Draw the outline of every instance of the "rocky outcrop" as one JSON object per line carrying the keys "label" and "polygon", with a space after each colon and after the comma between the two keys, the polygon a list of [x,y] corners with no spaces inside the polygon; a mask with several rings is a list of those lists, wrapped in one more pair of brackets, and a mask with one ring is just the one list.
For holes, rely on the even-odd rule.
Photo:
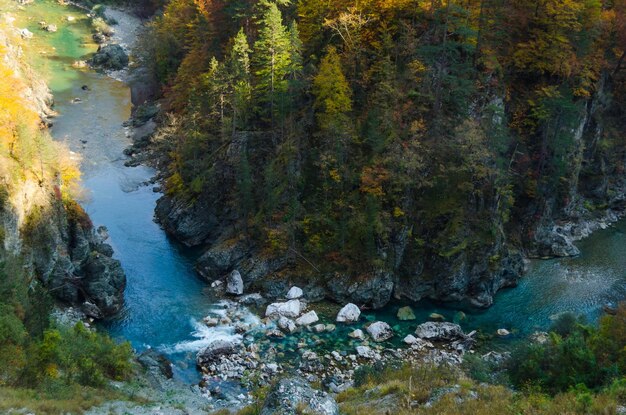
{"label": "rocky outcrop", "polygon": [[53,206],[46,212],[23,234],[24,246],[23,254],[30,259],[35,272],[47,288],[61,301],[74,305],[84,305],[83,309],[90,317],[99,318],[112,316],[121,310],[124,303],[123,294],[126,283],[126,277],[119,261],[113,258],[113,250],[106,242],[107,235],[105,227],[94,230],[89,219],[79,206],[74,204],[62,206],[60,202],[54,202]]}
{"label": "rocky outcrop", "polygon": [[314,390],[304,379],[297,377],[288,377],[280,380],[275,384],[267,396],[263,404],[261,411],[261,415],[294,415],[298,413],[303,413],[319,415],[339,415],[339,409],[337,403],[326,393],[318,390]]}
{"label": "rocky outcrop", "polygon": [[336,275],[328,279],[327,288],[329,297],[338,302],[343,303],[349,301],[367,307],[376,309],[385,306],[389,301],[393,292],[394,286],[394,277],[392,273],[384,271],[379,271],[358,280],[346,275]]}

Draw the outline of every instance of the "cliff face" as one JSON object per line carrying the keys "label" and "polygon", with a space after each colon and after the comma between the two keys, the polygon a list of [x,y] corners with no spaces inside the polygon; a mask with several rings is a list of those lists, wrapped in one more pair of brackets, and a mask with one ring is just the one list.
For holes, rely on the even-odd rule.
{"label": "cliff face", "polygon": [[55,297],[65,303],[82,306],[86,314],[98,318],[109,316],[119,311],[123,305],[123,292],[126,279],[119,262],[112,258],[113,250],[106,242],[106,229],[94,230],[88,216],[73,199],[79,175],[76,160],[72,159],[67,148],[53,141],[46,130],[47,117],[51,115],[52,98],[49,90],[24,61],[19,37],[12,25],[0,26],[0,68],[6,76],[1,81],[3,100],[0,106],[8,115],[0,120],[0,165],[0,238],[2,242],[0,260],[9,256],[20,257],[31,275],[36,276]]}

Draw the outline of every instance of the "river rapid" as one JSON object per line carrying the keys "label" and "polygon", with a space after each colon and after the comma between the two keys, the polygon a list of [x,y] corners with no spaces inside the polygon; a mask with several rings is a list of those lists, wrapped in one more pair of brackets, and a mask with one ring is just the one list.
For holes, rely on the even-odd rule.
{"label": "river rapid", "polygon": [[[34,68],[45,76],[54,95],[58,114],[51,131],[56,140],[64,141],[81,161],[85,194],[82,203],[96,226],[105,225],[109,231],[111,244],[126,273],[128,280],[125,295],[126,306],[121,315],[101,326],[117,339],[130,341],[137,351],[152,347],[168,355],[174,363],[176,377],[190,383],[200,379],[194,364],[195,353],[214,338],[234,336],[229,327],[209,329],[198,322],[210,312],[219,313],[220,306],[211,289],[195,275],[193,264],[197,253],[171,240],[154,221],[153,212],[158,195],[149,183],[155,172],[146,167],[124,167],[123,150],[131,143],[123,123],[131,116],[130,90],[124,82],[88,69],[74,69],[72,63],[85,59],[98,48],[91,39],[89,22],[84,11],[49,0],[36,0],[33,4],[20,8],[13,2],[0,4],[16,18],[15,27],[28,28],[34,35],[28,48]],[[600,316],[604,304],[617,302],[626,298],[626,222],[622,222],[606,230],[601,231],[579,244],[582,254],[575,258],[531,262],[529,272],[516,288],[504,290],[497,295],[494,306],[484,311],[461,314],[456,309],[426,302],[413,306],[418,321],[400,323],[395,314],[401,303],[393,303],[383,310],[366,313],[366,320],[384,319],[397,331],[396,342],[436,311],[450,320],[459,320],[466,330],[476,329],[494,339],[493,345],[504,346],[537,330],[545,330],[559,313],[570,312],[583,315],[592,323]],[[328,338],[328,347],[337,347],[346,340],[350,327],[341,327]],[[139,26],[140,22],[119,12],[122,31]],[[59,29],[55,34],[39,29],[38,21],[56,24]],[[514,334],[506,339],[496,339],[494,333],[497,328],[507,328]],[[326,305],[322,320],[330,321],[337,306]],[[69,23],[67,16],[76,18]]]}

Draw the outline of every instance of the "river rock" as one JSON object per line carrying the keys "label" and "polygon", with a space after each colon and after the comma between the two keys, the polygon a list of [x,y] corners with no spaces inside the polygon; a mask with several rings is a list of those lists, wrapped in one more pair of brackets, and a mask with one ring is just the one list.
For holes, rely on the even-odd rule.
{"label": "river rock", "polygon": [[349,323],[358,321],[361,313],[360,309],[354,303],[349,303],[343,307],[338,313],[336,319],[337,322],[344,322]]}
{"label": "river rock", "polygon": [[312,389],[310,385],[302,378],[293,376],[284,378],[278,381],[271,390],[264,401],[260,414],[263,415],[293,415],[299,413],[303,413],[319,415],[339,415],[339,409],[337,403],[333,400],[331,396],[324,392]]}
{"label": "river rock", "polygon": [[411,307],[407,306],[400,308],[397,313],[397,318],[402,321],[416,320],[416,317]]}
{"label": "river rock", "polygon": [[438,322],[442,322],[446,320],[445,316],[441,315],[443,314],[435,313],[431,313],[429,316],[430,320]]}
{"label": "river rock", "polygon": [[387,322],[378,321],[369,325],[366,330],[375,342],[380,342],[385,341],[393,337],[393,331]]}
{"label": "river rock", "polygon": [[236,295],[242,295],[244,291],[244,285],[243,280],[239,271],[233,270],[229,275],[226,280],[226,293]]}
{"label": "river rock", "polygon": [[292,286],[294,287],[291,287],[286,296],[286,298],[290,300],[294,299],[298,299],[302,297],[303,295],[303,290],[296,286]]}
{"label": "river rock", "polygon": [[120,70],[126,67],[129,62],[128,56],[122,47],[116,44],[112,44],[99,47],[98,52],[91,58],[90,63],[94,66],[110,70]]}
{"label": "river rock", "polygon": [[301,304],[299,300],[290,300],[286,302],[273,303],[267,306],[265,316],[268,317],[278,317],[282,316],[290,318],[296,318],[300,315],[301,309]]}
{"label": "river rock", "polygon": [[404,343],[410,345],[418,343],[419,340],[414,336],[410,334],[403,339],[403,341]]}
{"label": "river rock", "polygon": [[418,326],[415,332],[415,336],[422,339],[442,341],[452,341],[466,338],[466,336],[459,325],[457,324],[446,322],[426,322]]}
{"label": "river rock", "polygon": [[361,345],[356,347],[356,352],[358,356],[364,358],[368,359],[373,358],[375,357],[375,353],[370,347]]}
{"label": "river rock", "polygon": [[336,327],[334,324],[326,324],[325,327],[325,331],[327,332],[331,332],[335,331]]}
{"label": "river rock", "polygon": [[29,39],[33,38],[34,34],[27,29],[25,28],[19,30],[20,36],[24,39]]}
{"label": "river rock", "polygon": [[317,322],[319,319],[315,311],[312,310],[304,314],[300,317],[296,319],[296,324],[303,326],[309,325]]}
{"label": "river rock", "polygon": [[354,339],[361,340],[361,341],[365,339],[365,335],[363,331],[361,329],[357,329],[348,334],[348,336]]}
{"label": "river rock", "polygon": [[196,360],[199,367],[210,365],[220,357],[234,354],[237,350],[237,344],[232,341],[224,340],[216,340],[211,343],[197,354]]}
{"label": "river rock", "polygon": [[313,327],[313,331],[317,333],[321,333],[325,331],[325,325],[323,324],[318,324],[314,326]]}
{"label": "river rock", "polygon": [[510,331],[506,329],[502,328],[501,328],[497,330],[497,334],[502,337],[506,337],[506,336],[510,335]]}
{"label": "river rock", "polygon": [[535,343],[542,344],[544,344],[548,342],[550,337],[548,333],[546,332],[536,331],[530,336],[530,340]]}
{"label": "river rock", "polygon": [[287,317],[281,316],[278,321],[277,324],[280,329],[288,333],[292,333],[297,330],[297,327],[295,322]]}
{"label": "river rock", "polygon": [[137,358],[137,361],[148,371],[155,374],[160,374],[170,380],[173,376],[172,363],[168,358],[151,348],[141,353]]}

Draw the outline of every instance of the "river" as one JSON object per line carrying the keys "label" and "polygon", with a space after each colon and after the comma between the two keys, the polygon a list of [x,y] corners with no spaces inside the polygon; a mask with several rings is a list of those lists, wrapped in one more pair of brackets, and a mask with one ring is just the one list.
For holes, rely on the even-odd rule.
{"label": "river", "polygon": [[[111,244],[127,275],[126,307],[119,317],[101,325],[115,338],[129,341],[138,351],[153,347],[165,352],[173,360],[177,377],[189,383],[198,379],[194,364],[194,355],[217,331],[207,332],[197,322],[215,307],[216,300],[204,282],[198,279],[193,269],[195,253],[170,239],[153,220],[153,211],[158,195],[146,183],[155,173],[147,167],[125,167],[122,150],[130,144],[126,129],[122,125],[130,115],[130,93],[126,84],[94,71],[73,69],[72,63],[95,51],[96,45],[91,42],[89,25],[83,11],[48,0],[38,0],[24,9],[8,6],[16,18],[16,27],[27,27],[36,35],[29,41],[34,69],[45,75],[54,94],[58,113],[51,131],[55,139],[66,142],[71,150],[82,157],[83,186],[86,194],[82,203],[96,226],[105,225],[109,231]],[[601,313],[602,305],[626,298],[626,223],[622,222],[611,228],[598,232],[580,244],[582,255],[576,258],[532,262],[528,273],[517,288],[504,290],[497,295],[494,306],[482,312],[471,313],[461,322],[466,330],[477,329],[492,335],[498,327],[512,330],[514,339],[540,329],[546,329],[557,314],[572,311],[595,321]],[[365,316],[369,320],[380,318],[389,321],[402,334],[414,330],[416,322],[399,322],[394,317],[399,303]],[[431,312],[438,312],[454,320],[457,310],[425,302],[414,306],[419,322],[426,320]],[[59,25],[58,33],[48,33],[40,30],[37,23],[42,20]],[[333,334],[339,343],[345,338],[347,327]],[[68,14],[77,18],[71,24],[67,20]]]}

